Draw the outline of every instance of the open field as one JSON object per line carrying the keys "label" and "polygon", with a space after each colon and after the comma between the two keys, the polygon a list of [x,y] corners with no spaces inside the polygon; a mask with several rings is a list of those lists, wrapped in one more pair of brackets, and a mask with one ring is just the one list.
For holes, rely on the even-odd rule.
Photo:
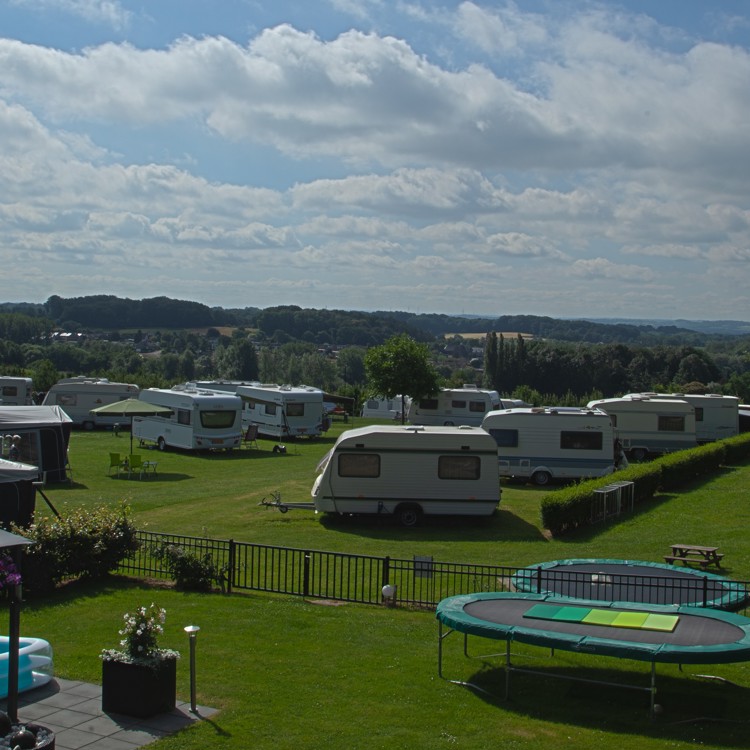
{"label": "open field", "polygon": [[[107,585],[74,584],[24,608],[22,633],[48,638],[54,645],[57,673],[67,678],[100,681],[99,649],[115,646],[121,613],[152,601],[168,609],[167,628],[162,645],[188,651],[183,626],[198,623],[198,702],[222,709],[216,717],[152,747],[190,750],[209,747],[256,748],[442,748],[632,748],[747,748],[747,706],[750,699],[750,664],[691,667],[657,665],[658,701],[665,709],[654,723],[648,720],[645,692],[517,675],[510,702],[452,684],[437,677],[437,627],[432,612],[349,604],[339,605],[261,594],[189,594],[115,579]],[[616,523],[551,541],[539,526],[539,502],[546,489],[506,485],[499,511],[491,520],[429,521],[415,529],[403,529],[385,519],[333,520],[295,509],[284,515],[256,503],[277,488],[285,500],[308,501],[316,464],[345,425],[338,421],[326,439],[288,443],[288,455],[272,454],[273,442],[260,441],[260,449],[203,455],[148,452],[148,458],[159,461],[156,480],[108,478],[108,451],[127,452],[128,434],[74,432],[70,451],[75,483],[49,486],[48,496],[63,514],[67,506],[129,500],[139,528],[310,548],[407,557],[422,553],[444,561],[522,565],[565,557],[618,557],[659,561],[673,542],[712,543],[725,552],[726,574],[745,580],[750,578],[750,544],[748,540],[750,466],[730,467],[720,475],[679,494],[660,496],[647,508]],[[575,654],[515,646],[535,667],[644,687],[648,682],[647,664]],[[460,636],[454,633],[445,643],[444,675],[463,680],[476,679],[501,696],[504,682],[500,658],[465,659]],[[183,657],[178,670],[178,693],[189,696],[188,662]],[[494,651],[490,641],[471,640],[470,654]],[[728,678],[734,685],[699,679],[695,674],[708,672]]]}

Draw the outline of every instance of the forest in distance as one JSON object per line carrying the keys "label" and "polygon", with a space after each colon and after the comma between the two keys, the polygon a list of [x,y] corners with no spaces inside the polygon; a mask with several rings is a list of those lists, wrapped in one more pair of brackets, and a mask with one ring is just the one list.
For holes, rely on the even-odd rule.
{"label": "forest in distance", "polygon": [[709,392],[740,396],[744,403],[750,402],[750,333],[743,333],[743,322],[716,321],[717,327],[739,331],[733,335],[677,326],[553,319],[541,316],[503,316],[496,318],[302,308],[289,305],[263,309],[226,310],[164,297],[137,301],[104,295],[67,299],[52,297],[44,303],[0,303],[0,375],[31,375],[40,391],[67,375],[91,375],[151,387],[163,387],[195,379],[236,379],[312,385],[359,400],[368,390],[363,363],[366,350],[402,333],[427,346],[444,386],[476,383],[525,400],[577,405],[593,398],[643,390]]}

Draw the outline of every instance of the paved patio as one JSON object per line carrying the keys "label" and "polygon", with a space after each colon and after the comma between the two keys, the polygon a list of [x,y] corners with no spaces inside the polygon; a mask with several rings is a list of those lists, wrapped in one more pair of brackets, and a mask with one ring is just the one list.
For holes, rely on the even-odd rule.
{"label": "paved patio", "polygon": [[[174,711],[144,719],[104,713],[101,708],[101,686],[92,684],[55,678],[42,687],[19,694],[18,711],[19,722],[35,722],[55,732],[56,750],[130,750],[141,747],[162,737],[175,733],[194,722],[209,718],[217,713],[216,709],[197,706],[195,714],[190,711],[190,703],[178,702]],[[0,702],[3,711],[7,708],[7,701],[3,698]]]}

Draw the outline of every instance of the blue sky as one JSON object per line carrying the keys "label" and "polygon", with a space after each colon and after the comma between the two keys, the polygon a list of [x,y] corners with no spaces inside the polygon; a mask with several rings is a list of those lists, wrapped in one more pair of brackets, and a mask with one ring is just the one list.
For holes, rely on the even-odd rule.
{"label": "blue sky", "polygon": [[564,317],[750,319],[750,6],[744,1],[512,2],[420,2],[409,0],[223,0],[214,4],[199,0],[3,0],[0,17],[0,301],[43,301],[54,294],[66,297],[106,293],[136,299],[163,295],[226,307],[296,304],[302,307]]}

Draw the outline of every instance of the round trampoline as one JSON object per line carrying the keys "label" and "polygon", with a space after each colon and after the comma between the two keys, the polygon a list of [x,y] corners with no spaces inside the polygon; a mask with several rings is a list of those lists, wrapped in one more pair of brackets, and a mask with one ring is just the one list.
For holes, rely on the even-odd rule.
{"label": "round trampoline", "polygon": [[541,563],[518,570],[511,580],[512,588],[521,593],[551,594],[579,599],[667,605],[679,605],[735,611],[744,606],[748,599],[748,592],[743,584],[703,570],[642,561],[607,559],[566,559]]}
{"label": "round trampoline", "polygon": [[[523,669],[512,665],[510,647],[512,642],[582,653],[651,662],[651,683],[649,687],[625,686],[650,692],[650,709],[653,717],[656,689],[655,663],[706,664],[750,661],[750,619],[734,613],[692,606],[643,604],[624,602],[585,601],[557,596],[503,592],[493,593],[482,592],[446,598],[439,603],[436,612],[440,630],[439,636],[438,673],[442,677],[442,641],[452,631],[463,632],[465,640],[470,635],[506,641],[506,697],[508,697],[511,672],[533,672],[539,670]],[[451,629],[443,635],[443,625]],[[547,678],[556,676],[545,671]],[[463,652],[468,655],[466,641]],[[472,685],[454,680],[457,684]]]}

